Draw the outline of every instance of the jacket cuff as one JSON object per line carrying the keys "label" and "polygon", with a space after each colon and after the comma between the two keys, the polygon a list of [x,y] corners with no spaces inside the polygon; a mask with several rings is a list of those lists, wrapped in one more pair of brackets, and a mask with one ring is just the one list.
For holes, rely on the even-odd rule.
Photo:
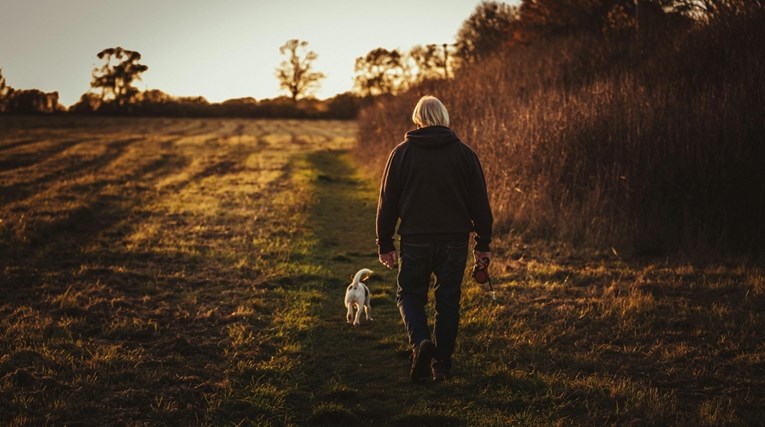
{"label": "jacket cuff", "polygon": [[377,242],[378,248],[378,252],[379,254],[383,254],[391,252],[396,250],[395,246],[393,242],[393,239],[378,239]]}
{"label": "jacket cuff", "polygon": [[476,236],[475,241],[474,249],[475,251],[484,252],[490,252],[490,247],[489,245],[491,240],[485,240]]}

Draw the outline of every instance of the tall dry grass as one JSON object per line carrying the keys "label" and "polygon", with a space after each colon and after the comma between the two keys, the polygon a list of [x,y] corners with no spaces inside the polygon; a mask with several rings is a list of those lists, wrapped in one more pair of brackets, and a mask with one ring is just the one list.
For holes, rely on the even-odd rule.
{"label": "tall dry grass", "polygon": [[491,59],[462,70],[453,81],[428,83],[397,97],[381,99],[361,113],[358,156],[379,172],[390,150],[411,126],[409,118],[417,98],[429,92],[442,99],[450,111],[453,129],[479,153],[486,171],[499,232],[514,232],[533,238],[549,238],[580,244],[614,247],[627,252],[656,254],[682,251],[699,257],[730,251],[742,253],[765,250],[765,140],[765,14],[761,7],[745,16],[726,16],[689,29],[634,39],[612,39],[584,35],[534,42],[524,47],[513,47]]}

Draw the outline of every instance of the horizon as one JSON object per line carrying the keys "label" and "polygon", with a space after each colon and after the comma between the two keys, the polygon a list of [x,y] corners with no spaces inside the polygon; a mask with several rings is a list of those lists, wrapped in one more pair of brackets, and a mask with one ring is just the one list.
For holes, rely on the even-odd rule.
{"label": "horizon", "polygon": [[201,96],[213,103],[238,98],[272,99],[284,95],[273,72],[283,58],[278,48],[289,39],[295,38],[307,41],[309,49],[319,54],[313,67],[327,75],[314,95],[318,99],[326,99],[352,90],[354,60],[379,47],[408,51],[414,45],[453,43],[461,24],[474,11],[480,0],[425,1],[416,3],[394,0],[381,11],[378,3],[341,0],[328,5],[304,0],[295,0],[287,4],[282,2],[233,0],[224,5],[196,0],[191,2],[170,1],[156,4],[147,0],[135,0],[128,9],[118,0],[75,0],[64,2],[53,0],[12,1],[0,19],[0,67],[8,85],[17,89],[37,89],[47,92],[58,92],[60,103],[68,108],[90,89],[91,71],[103,63],[96,56],[101,49],[119,46],[142,54],[141,62],[149,68],[134,85],[141,91],[158,89],[174,97]]}

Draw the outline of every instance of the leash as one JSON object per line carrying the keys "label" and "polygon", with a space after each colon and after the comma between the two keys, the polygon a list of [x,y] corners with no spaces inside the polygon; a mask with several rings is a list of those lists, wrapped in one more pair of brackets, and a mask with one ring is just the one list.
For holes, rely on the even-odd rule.
{"label": "leash", "polygon": [[497,300],[496,293],[492,285],[492,280],[490,279],[489,278],[488,283],[490,292],[492,300],[496,302]]}

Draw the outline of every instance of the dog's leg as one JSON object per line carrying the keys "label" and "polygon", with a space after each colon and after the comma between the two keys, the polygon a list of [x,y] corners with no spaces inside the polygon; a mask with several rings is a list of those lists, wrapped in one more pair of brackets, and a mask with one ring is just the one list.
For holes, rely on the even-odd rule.
{"label": "dog's leg", "polygon": [[364,293],[364,299],[363,308],[365,312],[366,318],[369,321],[373,320],[371,317],[371,300],[369,288],[365,285],[363,285]]}
{"label": "dog's leg", "polygon": [[360,321],[362,309],[357,303],[356,305],[357,310],[356,312],[355,319],[353,325],[355,326],[360,324]]}
{"label": "dog's leg", "polygon": [[353,304],[346,304],[347,309],[347,313],[346,318],[348,324],[350,324],[352,322],[353,316],[353,307],[352,309]]}

